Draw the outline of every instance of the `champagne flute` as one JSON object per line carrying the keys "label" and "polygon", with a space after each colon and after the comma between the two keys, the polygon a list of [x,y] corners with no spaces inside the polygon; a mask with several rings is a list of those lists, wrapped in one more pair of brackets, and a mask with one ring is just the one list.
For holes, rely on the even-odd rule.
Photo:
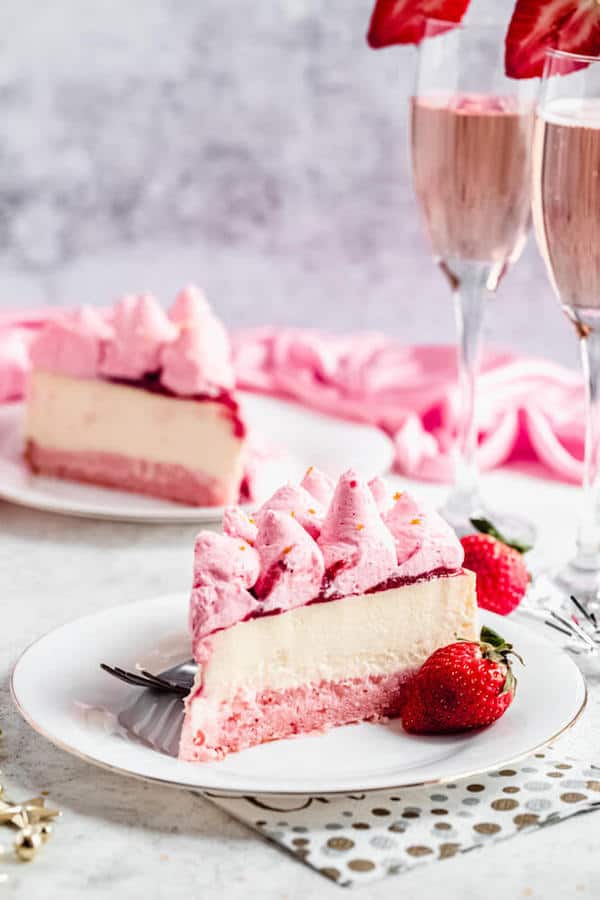
{"label": "champagne flute", "polygon": [[537,241],[555,292],[579,339],[586,390],[586,423],[582,513],[580,518],[575,556],[555,578],[558,586],[576,596],[592,609],[597,608],[600,588],[600,207],[600,59],[551,50],[547,53],[535,127],[533,177],[533,217]]}
{"label": "champagne flute", "polygon": [[458,335],[458,367],[460,403],[455,449],[455,484],[441,512],[458,531],[468,531],[470,517],[485,515],[501,530],[530,544],[534,528],[524,517],[490,511],[481,500],[477,462],[476,387],[485,308],[511,264],[519,258],[526,241],[530,220],[531,158],[536,83],[507,79],[504,70],[504,25],[461,25],[429,20],[420,49],[416,90],[412,101],[411,134],[413,170],[416,192],[436,262],[447,277],[453,293]]}

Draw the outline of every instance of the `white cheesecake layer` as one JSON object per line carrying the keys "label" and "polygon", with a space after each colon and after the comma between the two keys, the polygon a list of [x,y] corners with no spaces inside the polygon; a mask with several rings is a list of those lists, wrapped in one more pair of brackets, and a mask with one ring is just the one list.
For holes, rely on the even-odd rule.
{"label": "white cheesecake layer", "polygon": [[249,620],[217,633],[210,638],[211,656],[198,679],[203,685],[202,696],[216,701],[230,698],[240,689],[255,693],[268,689],[282,690],[309,682],[332,681],[391,673],[418,667],[437,648],[448,644],[460,637],[472,640],[477,639],[475,574],[464,570],[457,574],[423,581],[366,595],[358,595],[297,608],[281,614]]}
{"label": "white cheesecake layer", "polygon": [[220,480],[240,479],[242,474],[241,449],[244,441],[235,435],[232,422],[222,404],[208,401],[200,402],[155,394],[139,388],[93,379],[81,379],[37,370],[31,374],[28,391],[25,437],[44,447],[70,452],[100,452],[123,455],[156,463],[177,464]]}

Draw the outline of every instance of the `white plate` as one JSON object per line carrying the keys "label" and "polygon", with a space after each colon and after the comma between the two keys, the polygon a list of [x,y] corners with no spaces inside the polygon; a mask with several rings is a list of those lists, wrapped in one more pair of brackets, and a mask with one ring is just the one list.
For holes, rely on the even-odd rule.
{"label": "white plate", "polygon": [[493,727],[466,735],[421,737],[406,734],[397,720],[386,725],[362,724],[335,729],[325,734],[275,742],[232,755],[219,763],[194,764],[176,760],[119,733],[115,717],[133,701],[138,691],[103,673],[98,666],[101,661],[132,669],[138,661],[157,671],[190,655],[186,631],[187,597],[172,594],[97,613],[61,627],[32,644],[18,660],[12,676],[12,692],[18,708],[31,726],[59,747],[100,766],[129,775],[181,787],[242,794],[289,793],[312,794],[374,790],[453,780],[506,764],[533,752],[556,738],[573,724],[585,705],[586,689],[582,675],[569,656],[521,624],[486,612],[480,617],[514,643],[527,664],[518,668],[519,685],[513,705]]}
{"label": "white plate", "polygon": [[[257,488],[258,501],[266,499],[282,483],[300,478],[309,465],[314,465],[334,476],[340,475],[341,468],[355,467],[362,475],[382,474],[390,468],[393,457],[392,443],[381,431],[373,427],[336,419],[278,399],[239,391],[239,400],[249,427],[268,446],[282,451],[281,455],[264,465]],[[172,523],[218,521],[222,514],[222,507],[193,507],[96,486],[32,475],[22,460],[22,434],[23,406],[18,405],[0,407],[0,497],[17,504],[57,513],[96,518],[139,522]]]}

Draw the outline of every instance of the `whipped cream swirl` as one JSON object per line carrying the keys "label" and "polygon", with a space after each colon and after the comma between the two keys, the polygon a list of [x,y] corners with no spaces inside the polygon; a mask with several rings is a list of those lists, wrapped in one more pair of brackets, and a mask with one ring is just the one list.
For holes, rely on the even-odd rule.
{"label": "whipped cream swirl", "polygon": [[228,337],[224,326],[214,314],[202,292],[191,285],[181,291],[167,315],[152,295],[127,295],[119,299],[112,309],[99,311],[86,307],[47,322],[32,343],[30,357],[34,368],[75,377],[117,379],[139,382],[151,376],[168,391],[181,396],[216,396],[233,388],[235,382]]}
{"label": "whipped cream swirl", "polygon": [[222,535],[204,531],[197,538],[190,615],[196,657],[200,662],[207,653],[206,639],[213,633],[248,618],[281,612],[313,602],[322,602],[353,594],[359,594],[438,571],[455,572],[462,566],[464,555],[459,539],[438,513],[422,505],[406,492],[392,493],[380,478],[365,484],[352,469],[343,474],[334,489],[330,478],[314,469],[306,474],[301,485],[283,485],[252,517],[237,506],[225,510]]}

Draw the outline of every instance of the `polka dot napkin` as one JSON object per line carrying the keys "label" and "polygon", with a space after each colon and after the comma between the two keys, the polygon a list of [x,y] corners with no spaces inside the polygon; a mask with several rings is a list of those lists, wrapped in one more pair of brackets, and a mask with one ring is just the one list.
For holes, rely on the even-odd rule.
{"label": "polka dot napkin", "polygon": [[509,767],[448,784],[407,789],[395,792],[303,797],[251,796],[235,798],[209,793],[203,796],[325,876],[344,886],[356,886],[409,870],[418,865],[448,858],[460,853],[564,820],[600,807],[600,767],[568,758],[555,758],[553,749],[548,749]]}
{"label": "polka dot napkin", "polygon": [[[322,796],[263,795],[232,797],[208,791],[201,795],[320,873],[343,886],[357,886],[499,841],[600,808],[600,766],[557,755],[552,747],[514,764],[453,783],[392,791]],[[184,703],[174,695],[145,691],[118,715],[119,724],[129,733],[167,755],[177,756]]]}

